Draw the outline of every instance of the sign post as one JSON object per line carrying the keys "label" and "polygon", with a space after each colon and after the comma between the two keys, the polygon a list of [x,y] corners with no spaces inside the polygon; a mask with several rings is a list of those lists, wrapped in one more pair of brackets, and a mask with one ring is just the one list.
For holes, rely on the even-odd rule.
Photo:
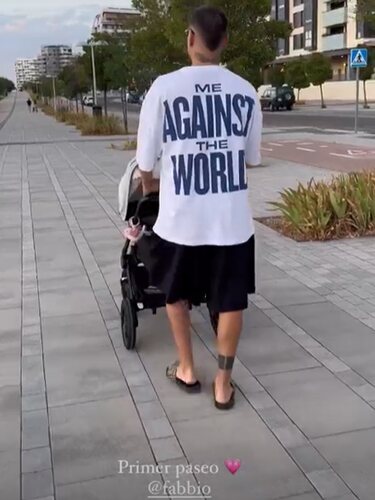
{"label": "sign post", "polygon": [[350,64],[351,68],[356,68],[356,94],[355,117],[355,132],[357,135],[358,131],[359,105],[359,92],[360,68],[364,68],[367,67],[368,56],[368,52],[367,48],[359,48],[355,49],[351,49],[350,54]]}

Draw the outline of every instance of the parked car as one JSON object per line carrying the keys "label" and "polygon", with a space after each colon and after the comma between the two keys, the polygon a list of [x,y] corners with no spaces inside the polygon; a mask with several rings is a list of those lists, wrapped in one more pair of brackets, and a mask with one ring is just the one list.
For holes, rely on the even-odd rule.
{"label": "parked car", "polygon": [[139,104],[140,96],[138,93],[134,92],[128,92],[127,95],[127,102],[131,104]]}
{"label": "parked car", "polygon": [[91,107],[94,105],[94,100],[92,96],[85,96],[83,100],[83,104],[86,106]]}
{"label": "parked car", "polygon": [[272,111],[278,111],[279,109],[283,109],[292,110],[296,100],[294,92],[292,88],[285,85],[281,87],[273,87],[266,89],[260,99],[262,110],[266,109],[270,109]]}

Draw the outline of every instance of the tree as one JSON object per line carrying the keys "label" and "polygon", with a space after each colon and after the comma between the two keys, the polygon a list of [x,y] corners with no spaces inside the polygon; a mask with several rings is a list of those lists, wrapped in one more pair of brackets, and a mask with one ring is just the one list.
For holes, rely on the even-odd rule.
{"label": "tree", "polygon": [[371,79],[374,73],[375,69],[375,50],[370,48],[368,52],[368,64],[366,68],[361,68],[360,71],[360,81],[361,79],[363,83],[364,101],[364,107],[365,109],[369,108],[369,107],[367,99],[367,95],[366,82]]}
{"label": "tree", "polygon": [[[213,0],[207,3],[222,8],[227,14],[230,24],[230,42],[227,49],[223,55],[223,61],[229,69],[233,70],[258,87],[262,82],[262,68],[275,58],[277,39],[289,37],[290,27],[288,23],[269,19],[270,9],[270,2],[266,0],[252,0],[250,7],[248,0]],[[149,69],[154,76],[176,69],[188,63],[186,52],[186,37],[184,33],[187,26],[189,14],[193,8],[202,4],[202,0],[133,0],[134,7],[140,11],[141,15],[134,34],[134,42],[138,55],[139,60]]]}
{"label": "tree", "polygon": [[82,109],[83,111],[83,94],[89,90],[90,86],[90,79],[85,67],[84,62],[82,57],[77,57],[72,64],[64,68],[59,74],[59,78],[64,84],[64,95],[69,99],[75,99],[76,103],[76,110],[78,113],[78,102],[80,101]]}
{"label": "tree", "polygon": [[271,68],[269,75],[269,80],[272,86],[278,87],[283,85],[285,82],[285,71],[284,67],[280,65],[276,65]]}
{"label": "tree", "polygon": [[300,90],[306,88],[310,87],[310,82],[307,73],[307,69],[305,60],[301,56],[299,59],[291,62],[287,63],[286,68],[286,79],[287,83],[298,90],[297,102],[300,98]]}
{"label": "tree", "polygon": [[10,92],[15,89],[15,87],[14,83],[10,80],[4,77],[0,77],[0,95],[5,95],[5,96]]}
{"label": "tree", "polygon": [[375,0],[357,0],[357,13],[359,20],[369,23],[371,26],[375,28]]}
{"label": "tree", "polygon": [[309,81],[314,85],[319,85],[320,89],[321,99],[321,107],[326,109],[326,105],[324,101],[323,90],[323,84],[328,80],[332,78],[332,71],[330,59],[320,53],[313,53],[308,59],[306,67],[306,71]]}

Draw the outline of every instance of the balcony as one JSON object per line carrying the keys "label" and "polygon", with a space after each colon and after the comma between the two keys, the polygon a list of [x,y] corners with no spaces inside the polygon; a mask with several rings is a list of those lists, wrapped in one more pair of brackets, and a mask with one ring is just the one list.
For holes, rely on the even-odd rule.
{"label": "balcony", "polygon": [[347,23],[348,18],[348,14],[347,7],[342,7],[342,8],[331,10],[323,13],[322,20],[322,25],[324,28],[337,25],[341,25]]}
{"label": "balcony", "polygon": [[327,51],[331,51],[338,50],[346,48],[346,36],[345,32],[340,34],[332,35],[322,37],[322,51],[326,52]]}

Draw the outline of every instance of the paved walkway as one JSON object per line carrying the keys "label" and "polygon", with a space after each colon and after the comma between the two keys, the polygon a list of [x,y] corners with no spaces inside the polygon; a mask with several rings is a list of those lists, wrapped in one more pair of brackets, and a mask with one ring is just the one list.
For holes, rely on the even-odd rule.
{"label": "paved walkway", "polygon": [[[248,312],[234,375],[239,390],[236,408],[228,414],[219,413],[212,406],[210,383],[215,369],[214,340],[204,309],[193,311],[195,357],[204,386],[203,394],[187,397],[164,377],[165,365],[175,357],[164,311],[140,316],[138,352],[127,352],[122,345],[119,323],[121,222],[117,214],[117,185],[131,154],[112,150],[108,142],[83,140],[74,130],[40,114],[28,114],[22,98],[0,135],[0,500],[144,500],[148,498],[195,496],[217,500],[320,500],[373,500],[375,489],[375,241],[370,239],[324,243],[296,244],[257,223],[258,291]],[[267,204],[281,187],[314,176],[327,177],[328,171],[285,162],[250,171],[251,195],[256,216],[267,214]],[[223,461],[237,458],[242,464],[235,476],[229,473]],[[117,473],[122,459],[123,474]]]}

